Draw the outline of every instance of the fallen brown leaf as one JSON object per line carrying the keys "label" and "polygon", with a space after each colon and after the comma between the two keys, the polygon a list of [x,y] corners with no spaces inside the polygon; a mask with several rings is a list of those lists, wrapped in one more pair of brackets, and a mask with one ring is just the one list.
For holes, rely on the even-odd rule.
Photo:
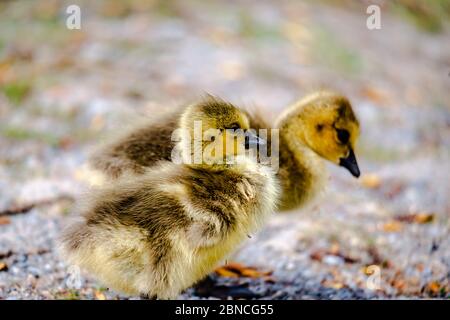
{"label": "fallen brown leaf", "polygon": [[11,221],[9,217],[4,216],[0,216],[0,225],[6,225],[11,223]]}
{"label": "fallen brown leaf", "polygon": [[103,292],[102,292],[98,290],[96,290],[94,294],[96,299],[99,300],[106,300],[106,297]]}
{"label": "fallen brown leaf", "polygon": [[223,277],[227,277],[236,278],[240,276],[236,273],[229,270],[225,267],[218,267],[220,268],[216,268],[215,271],[219,276]]}
{"label": "fallen brown leaf", "polygon": [[434,221],[436,215],[432,214],[420,213],[422,214],[417,214],[415,218],[415,222],[421,224],[429,223]]}
{"label": "fallen brown leaf", "polygon": [[4,262],[0,262],[0,272],[7,271],[8,271],[8,265],[5,263]]}
{"label": "fallen brown leaf", "polygon": [[378,104],[384,105],[388,104],[391,99],[386,91],[380,88],[377,88],[373,86],[365,86],[362,90],[362,94],[368,98],[370,100]]}
{"label": "fallen brown leaf", "polygon": [[10,250],[4,253],[1,253],[0,251],[0,259],[5,259],[11,257],[14,253]]}
{"label": "fallen brown leaf", "polygon": [[255,270],[251,269],[245,269],[241,271],[241,275],[245,277],[257,278],[261,276],[261,273]]}
{"label": "fallen brown leaf", "polygon": [[11,81],[13,72],[12,73],[11,63],[12,63],[11,59],[5,59],[7,60],[0,61],[0,84],[3,84],[9,82],[7,81]]}
{"label": "fallen brown leaf", "polygon": [[434,214],[430,213],[416,213],[414,214],[400,215],[395,217],[396,220],[401,222],[423,224],[430,223],[434,220],[435,216]]}
{"label": "fallen brown leaf", "polygon": [[242,264],[232,262],[224,266],[218,268],[214,271],[220,276],[225,277],[238,277],[261,278],[266,278],[272,274],[272,271],[259,271],[256,267],[246,266]]}
{"label": "fallen brown leaf", "polygon": [[366,174],[361,177],[361,183],[365,188],[372,189],[376,189],[380,187],[381,185],[381,179],[375,174]]}
{"label": "fallen brown leaf", "polygon": [[425,288],[426,291],[435,295],[439,294],[441,287],[441,286],[437,281],[433,281],[433,282],[428,283]]}
{"label": "fallen brown leaf", "polygon": [[325,250],[317,250],[315,251],[310,254],[310,258],[313,260],[320,261],[322,261],[323,257],[325,256],[326,252]]}
{"label": "fallen brown leaf", "polygon": [[337,290],[341,289],[345,287],[345,284],[341,282],[332,280],[323,280],[321,283],[321,285],[328,288],[332,288]]}
{"label": "fallen brown leaf", "polygon": [[391,284],[392,284],[392,286],[401,292],[402,292],[406,285],[406,282],[402,279],[394,279]]}
{"label": "fallen brown leaf", "polygon": [[228,268],[226,269],[230,269],[239,270],[244,268],[246,267],[242,264],[234,262],[231,262],[227,263],[224,267]]}
{"label": "fallen brown leaf", "polygon": [[398,232],[402,230],[403,229],[403,225],[399,222],[394,220],[395,221],[391,221],[384,224],[382,228],[384,232]]}
{"label": "fallen brown leaf", "polygon": [[64,150],[67,150],[71,148],[75,143],[73,139],[71,137],[65,136],[67,137],[62,137],[58,142],[59,149],[60,148]]}
{"label": "fallen brown leaf", "polygon": [[310,258],[314,260],[319,261],[321,262],[325,256],[330,255],[339,257],[343,259],[345,263],[355,263],[360,261],[356,258],[351,257],[344,253],[340,251],[339,247],[337,244],[333,244],[328,250],[320,249],[315,251],[310,254]]}

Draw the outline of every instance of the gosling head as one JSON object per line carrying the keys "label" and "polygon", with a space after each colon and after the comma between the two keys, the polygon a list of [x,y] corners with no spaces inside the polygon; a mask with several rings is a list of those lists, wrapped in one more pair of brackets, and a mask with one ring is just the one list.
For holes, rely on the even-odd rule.
{"label": "gosling head", "polygon": [[359,123],[353,111],[350,103],[346,97],[332,92],[321,92],[305,98],[300,104],[293,107],[288,116],[284,124],[291,129],[300,140],[319,155],[324,158],[334,163],[347,169],[356,178],[360,176],[360,172],[354,152],[356,142],[359,136]]}
{"label": "gosling head", "polygon": [[229,103],[209,95],[206,99],[199,103],[189,106],[182,115],[180,123],[180,127],[185,134],[181,137],[182,147],[182,153],[184,162],[194,164],[198,166],[219,165],[226,165],[232,163],[236,157],[243,155],[247,155],[247,149],[254,148],[259,144],[264,144],[265,141],[252,132],[249,127],[250,123],[248,118],[245,113]]}

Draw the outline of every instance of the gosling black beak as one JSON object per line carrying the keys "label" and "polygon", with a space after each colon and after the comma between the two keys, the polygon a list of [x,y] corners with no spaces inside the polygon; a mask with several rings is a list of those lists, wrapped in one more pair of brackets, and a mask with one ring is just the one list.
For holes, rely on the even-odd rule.
{"label": "gosling black beak", "polygon": [[250,131],[246,131],[245,136],[245,149],[255,148],[259,145],[265,145],[266,143],[267,142],[263,139],[259,137]]}
{"label": "gosling black beak", "polygon": [[340,158],[340,162],[339,165],[344,167],[348,170],[349,170],[352,175],[357,178],[360,176],[360,172],[356,159],[355,155],[352,149],[350,149],[349,155],[345,158]]}

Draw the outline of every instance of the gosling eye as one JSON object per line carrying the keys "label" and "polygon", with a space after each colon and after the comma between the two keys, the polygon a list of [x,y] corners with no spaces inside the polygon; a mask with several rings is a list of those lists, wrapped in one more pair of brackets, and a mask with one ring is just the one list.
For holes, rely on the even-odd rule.
{"label": "gosling eye", "polygon": [[318,124],[316,125],[316,129],[318,132],[322,131],[322,130],[324,126],[323,124]]}
{"label": "gosling eye", "polygon": [[215,136],[211,136],[210,139],[211,142],[214,142],[215,140]]}
{"label": "gosling eye", "polygon": [[338,140],[342,143],[345,144],[347,144],[349,140],[350,135],[348,131],[344,129],[336,129],[337,133]]}
{"label": "gosling eye", "polygon": [[240,125],[238,123],[234,123],[232,124],[225,129],[237,130],[240,129]]}

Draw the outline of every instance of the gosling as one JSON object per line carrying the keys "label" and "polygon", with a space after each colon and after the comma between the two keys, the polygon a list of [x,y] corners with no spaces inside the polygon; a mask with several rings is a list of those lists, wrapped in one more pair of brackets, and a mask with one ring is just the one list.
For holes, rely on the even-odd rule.
{"label": "gosling", "polygon": [[[250,233],[255,232],[275,207],[279,187],[274,173],[269,167],[261,165],[247,155],[247,150],[263,142],[257,136],[250,134],[248,117],[232,105],[215,99],[208,100],[188,107],[180,118],[180,140],[175,146],[181,150],[182,164],[163,161],[139,175],[116,180],[104,188],[93,191],[81,205],[81,219],[63,232],[61,241],[62,253],[69,263],[77,265],[91,273],[108,286],[119,291],[132,295],[140,294],[151,298],[172,299],[212,271],[216,265],[237,247]],[[192,141],[196,121],[202,121],[201,133],[204,139],[199,145]],[[192,164],[192,158],[200,149],[203,153],[203,162]]]}
{"label": "gosling", "polygon": [[[306,97],[285,110],[276,120],[275,127],[279,129],[279,159],[280,167],[278,173],[282,191],[278,210],[290,210],[300,208],[314,198],[324,186],[327,176],[323,158],[345,168],[356,178],[360,177],[360,172],[354,152],[356,143],[359,136],[359,123],[348,100],[343,96],[330,92],[319,92]],[[260,122],[259,126],[267,124]]]}

